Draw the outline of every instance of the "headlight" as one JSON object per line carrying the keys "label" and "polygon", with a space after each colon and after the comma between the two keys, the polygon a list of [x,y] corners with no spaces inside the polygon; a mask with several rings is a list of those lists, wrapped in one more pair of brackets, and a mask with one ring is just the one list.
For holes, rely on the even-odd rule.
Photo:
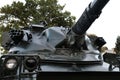
{"label": "headlight", "polygon": [[29,57],[24,60],[24,65],[25,69],[26,69],[31,72],[32,71],[33,71],[37,68],[38,60],[34,57]]}
{"label": "headlight", "polygon": [[8,57],[10,58],[6,58],[4,62],[4,64],[5,68],[9,70],[13,70],[17,68],[18,64],[18,62],[16,58],[14,57]]}
{"label": "headlight", "polygon": [[6,67],[9,69],[14,69],[16,67],[17,63],[17,61],[13,59],[11,59],[6,62]]}

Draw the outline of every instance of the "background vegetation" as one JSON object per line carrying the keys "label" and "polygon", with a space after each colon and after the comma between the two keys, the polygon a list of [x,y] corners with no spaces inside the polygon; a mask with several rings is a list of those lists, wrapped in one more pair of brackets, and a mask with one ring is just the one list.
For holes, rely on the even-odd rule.
{"label": "background vegetation", "polygon": [[15,28],[26,27],[31,24],[33,23],[35,24],[37,23],[38,25],[41,20],[45,20],[48,24],[48,27],[55,26],[62,26],[67,27],[67,26],[71,27],[75,21],[76,17],[75,16],[71,16],[71,13],[68,11],[63,11],[63,10],[65,6],[66,5],[60,5],[57,0],[25,0],[25,3],[19,1],[17,2],[14,1],[11,5],[5,5],[4,7],[0,8],[0,44],[1,42],[1,36],[2,32],[10,30],[11,28]]}

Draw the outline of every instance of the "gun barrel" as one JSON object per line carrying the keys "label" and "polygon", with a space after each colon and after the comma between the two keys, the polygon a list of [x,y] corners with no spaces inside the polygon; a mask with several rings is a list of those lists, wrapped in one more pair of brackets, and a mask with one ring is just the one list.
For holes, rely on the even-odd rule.
{"label": "gun barrel", "polygon": [[89,28],[94,21],[98,18],[101,12],[104,7],[108,2],[110,0],[94,0],[94,1],[89,4],[89,5],[85,10],[82,15],[78,20],[74,26],[72,27],[72,31],[77,34],[79,35],[83,35]]}

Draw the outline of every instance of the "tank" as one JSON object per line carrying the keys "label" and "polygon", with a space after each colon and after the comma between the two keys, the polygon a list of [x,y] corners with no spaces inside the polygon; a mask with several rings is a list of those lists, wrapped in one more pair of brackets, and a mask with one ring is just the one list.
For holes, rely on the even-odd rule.
{"label": "tank", "polygon": [[102,65],[104,64],[103,58],[101,54],[100,49],[106,42],[103,38],[104,37],[97,37],[93,40],[90,39],[90,36],[86,35],[86,32],[94,21],[99,17],[102,11],[102,10],[109,1],[110,0],[94,0],[94,1],[90,3],[76,23],[76,24],[71,27],[73,28],[68,28],[56,26],[51,27],[47,28],[47,24],[46,21],[40,21],[40,24],[33,24],[26,28],[16,29],[12,29],[8,32],[4,32],[2,36],[2,45],[7,51],[8,49],[8,54],[5,54],[1,56],[0,61],[0,70],[1,68],[0,77],[2,79],[8,79],[14,80],[12,79],[19,80],[39,80],[39,78],[43,76],[42,75],[41,73],[48,72],[77,72],[106,71],[110,71]]}

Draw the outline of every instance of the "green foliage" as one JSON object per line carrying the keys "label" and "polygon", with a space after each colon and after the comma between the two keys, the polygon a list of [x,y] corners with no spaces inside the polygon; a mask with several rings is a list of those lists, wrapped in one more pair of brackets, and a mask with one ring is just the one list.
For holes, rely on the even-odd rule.
{"label": "green foliage", "polygon": [[66,5],[61,6],[61,5],[57,3],[59,2],[56,0],[24,0],[27,2],[25,3],[18,1],[19,2],[14,2],[10,5],[7,5],[3,7],[0,9],[0,13],[2,14],[0,17],[0,25],[5,26],[8,28],[18,28],[20,26],[27,26],[32,23],[39,23],[40,20],[46,20],[48,24],[48,26],[72,26],[75,20],[75,17],[70,15],[72,14],[71,13],[67,11],[63,12],[63,10],[65,6]]}
{"label": "green foliage", "polygon": [[[0,21],[1,21],[0,25],[1,25],[8,28],[8,29],[14,27],[18,27],[20,25],[24,25],[22,24],[26,25],[27,24],[23,23],[27,21],[24,21],[23,17],[22,14],[23,16],[22,12],[24,8],[23,7],[23,3],[21,2],[12,2],[14,3],[10,6],[11,5],[7,5],[3,7],[2,7],[0,12],[2,15],[0,17]],[[22,20],[23,20],[23,21],[22,22]]]}
{"label": "green foliage", "polygon": [[116,42],[115,50],[116,54],[120,54],[120,36],[118,36]]}
{"label": "green foliage", "polygon": [[69,26],[71,27],[75,21],[76,18],[73,16],[70,15],[72,14],[68,11],[63,12],[63,10],[65,6],[66,5],[61,6],[61,5],[57,3],[59,2],[56,0],[25,0],[25,3],[19,1],[17,2],[14,1],[11,5],[5,5],[4,7],[0,8],[0,44],[1,42],[1,35],[3,31],[7,31],[11,28],[17,28],[21,27],[25,26],[24,27],[29,25],[33,23],[38,23],[42,20],[46,20],[47,24],[48,22],[48,27],[53,26],[65,26],[63,27]]}

